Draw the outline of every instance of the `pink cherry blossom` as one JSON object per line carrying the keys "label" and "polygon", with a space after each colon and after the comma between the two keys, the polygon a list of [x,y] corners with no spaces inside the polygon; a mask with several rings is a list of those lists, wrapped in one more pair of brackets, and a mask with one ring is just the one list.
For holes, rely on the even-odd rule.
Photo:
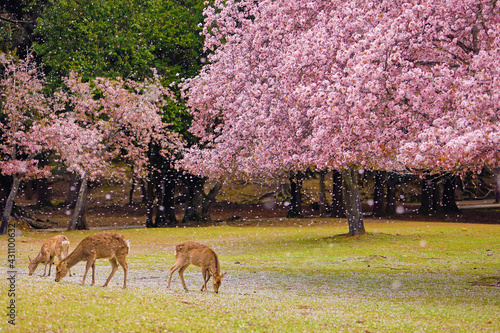
{"label": "pink cherry blossom", "polygon": [[184,82],[185,95],[194,117],[192,132],[201,139],[200,146],[189,150],[181,164],[192,172],[215,178],[271,175],[290,170],[312,167],[323,169],[344,169],[348,168],[381,169],[395,171],[424,169],[433,172],[479,170],[484,166],[498,167],[500,163],[499,137],[500,11],[496,2],[481,0],[447,1],[415,0],[345,1],[269,0],[216,1],[204,11],[206,16],[203,32],[206,38],[205,48],[213,51],[200,75]]}

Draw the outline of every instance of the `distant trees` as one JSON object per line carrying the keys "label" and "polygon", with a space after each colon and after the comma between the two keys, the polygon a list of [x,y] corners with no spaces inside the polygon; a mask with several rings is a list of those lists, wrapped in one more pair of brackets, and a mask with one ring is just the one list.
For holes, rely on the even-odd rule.
{"label": "distant trees", "polygon": [[70,71],[76,71],[85,79],[99,77],[141,79],[151,77],[151,68],[155,68],[168,83],[176,81],[181,77],[193,76],[199,68],[203,38],[199,34],[198,24],[203,21],[202,15],[203,1],[199,0],[175,1],[176,0],[127,1],[105,0],[97,2],[88,0],[79,1],[57,0],[46,5],[38,21],[35,32],[37,39],[34,48],[54,75],[68,75]]}
{"label": "distant trees", "polygon": [[[129,1],[106,0],[98,2],[86,0],[77,2],[64,0],[58,0],[47,5],[40,18],[35,32],[37,39],[34,48],[43,60],[53,78],[60,78],[75,70],[85,80],[97,77],[105,77],[113,79],[117,77],[133,79],[139,81],[152,77],[154,68],[161,77],[163,86],[168,86],[175,96],[179,98],[176,84],[182,78],[194,76],[200,69],[206,56],[203,50],[203,38],[200,34],[201,28],[197,26],[203,21],[204,0],[175,1],[177,0]],[[143,176],[147,181],[147,226],[159,226],[176,223],[172,202],[176,182],[180,177],[179,173],[173,168],[173,164],[178,156],[172,155],[167,159],[157,153],[162,149],[152,142],[149,147],[148,156],[149,172]],[[160,108],[163,120],[168,125],[169,129],[182,135],[188,145],[196,141],[191,134],[187,132],[191,119],[181,99],[171,100]],[[193,184],[188,175],[184,180],[188,187]],[[156,211],[156,220],[152,217]],[[192,202],[186,206],[193,206]]]}
{"label": "distant trees", "polygon": [[18,60],[4,54],[0,56],[0,64],[3,73],[0,79],[0,172],[13,178],[10,192],[3,208],[2,222],[0,228],[0,233],[5,235],[13,206],[15,197],[20,185],[20,180],[47,176],[50,172],[48,167],[39,163],[38,156],[52,148],[49,142],[49,135],[45,129],[50,125],[54,110],[58,110],[61,106],[56,100],[44,95],[43,91],[45,79],[40,67],[35,63],[33,58],[30,54],[25,60]]}
{"label": "distant trees", "polygon": [[115,177],[124,177],[124,172],[114,164],[120,160],[130,166],[135,173],[144,175],[147,170],[148,158],[147,153],[152,143],[161,148],[158,153],[166,158],[183,146],[179,136],[170,132],[161,117],[161,107],[172,94],[161,85],[159,76],[140,82],[129,80],[97,78],[84,83],[74,72],[64,79],[65,89],[57,90],[52,96],[42,93],[46,83],[42,72],[31,57],[18,61],[5,56],[1,59],[4,66],[4,74],[0,82],[1,96],[1,152],[0,169],[3,175],[12,175],[14,179],[11,192],[5,205],[1,230],[5,232],[12,208],[13,201],[22,179],[47,175],[50,171],[48,165],[41,167],[36,157],[42,153],[50,150],[55,153],[56,160],[81,176],[82,182],[76,207],[68,229],[73,230],[76,226],[84,203],[87,180],[92,180],[98,176]]}
{"label": "distant trees", "polygon": [[69,171],[77,172],[82,180],[78,200],[68,229],[75,229],[84,203],[87,180],[92,180],[99,176],[124,178],[125,172],[113,164],[119,160],[126,162],[136,174],[142,176],[146,174],[148,161],[148,152],[150,145],[154,144],[161,148],[159,153],[166,158],[182,146],[180,138],[167,130],[167,124],[162,122],[161,107],[172,94],[162,87],[159,77],[141,82],[129,80],[97,78],[88,82],[82,82],[81,78],[72,73],[64,81],[69,91],[60,93],[60,97],[67,103],[70,111],[61,114],[52,125],[54,148]]}

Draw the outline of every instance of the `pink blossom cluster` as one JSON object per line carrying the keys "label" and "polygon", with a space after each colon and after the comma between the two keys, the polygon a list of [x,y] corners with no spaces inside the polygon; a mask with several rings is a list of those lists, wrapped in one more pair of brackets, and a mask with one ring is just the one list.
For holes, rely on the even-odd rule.
{"label": "pink blossom cluster", "polygon": [[0,114],[2,118],[0,122],[0,173],[7,175],[15,175],[21,178],[26,178],[46,176],[50,173],[47,167],[38,167],[38,161],[33,159],[47,148],[45,141],[45,135],[39,131],[51,113],[58,108],[54,100],[44,95],[43,90],[45,82],[45,77],[30,55],[24,60],[18,60],[4,54],[0,57],[0,63],[3,69],[3,74],[0,80]]}
{"label": "pink blossom cluster", "polygon": [[142,175],[146,172],[147,158],[147,152],[150,144],[158,144],[161,148],[164,155],[170,154],[182,147],[182,142],[177,135],[168,131],[167,124],[163,122],[160,111],[166,100],[172,96],[170,91],[162,87],[158,76],[144,82],[138,82],[130,80],[98,78],[84,83],[75,73],[71,73],[65,81],[69,91],[66,97],[71,110],[61,115],[53,125],[53,131],[60,134],[53,137],[58,139],[54,144],[62,159],[69,169],[92,179],[102,175],[123,177],[125,169],[118,169],[113,162],[118,158],[126,162],[136,174]]}
{"label": "pink blossom cluster", "polygon": [[66,166],[68,170],[76,172],[89,179],[94,179],[99,176],[124,176],[124,168],[117,168],[115,162],[120,159],[138,175],[143,175],[146,171],[148,149],[150,144],[155,144],[161,147],[161,153],[166,156],[182,148],[183,143],[178,135],[170,132],[162,121],[161,110],[167,98],[172,98],[171,91],[162,87],[159,76],[155,74],[151,79],[140,82],[130,80],[97,78],[84,83],[77,74],[71,73],[64,81],[68,89],[57,91],[52,97],[45,95],[42,91],[46,83],[43,75],[31,56],[24,60],[15,60],[4,55],[1,59],[5,69],[0,84],[1,97],[0,146],[1,151],[0,172],[7,175],[15,175],[26,178],[50,175],[48,167],[39,168],[37,164],[36,155],[48,151],[53,151],[57,161]]}
{"label": "pink blossom cluster", "polygon": [[192,132],[202,139],[200,145],[189,150],[181,164],[193,172],[214,178],[230,175],[236,177],[269,175],[284,171],[312,167],[320,169],[358,168],[391,170],[476,171],[486,165],[500,167],[500,53],[500,9],[496,1],[484,0],[380,0],[376,1],[304,0],[216,1],[205,9],[206,20],[203,29],[206,39],[205,47],[213,52],[208,63],[197,77],[184,82],[184,91],[194,116]]}

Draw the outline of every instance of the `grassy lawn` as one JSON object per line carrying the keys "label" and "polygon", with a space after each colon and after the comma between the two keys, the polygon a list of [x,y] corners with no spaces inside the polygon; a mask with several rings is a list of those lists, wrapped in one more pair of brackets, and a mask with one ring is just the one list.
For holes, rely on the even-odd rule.
{"label": "grassy lawn", "polygon": [[[16,326],[7,325],[7,316],[2,316],[0,331],[21,332],[441,332],[500,332],[500,287],[491,286],[500,279],[500,225],[493,225],[366,220],[367,235],[359,237],[346,237],[347,227],[345,220],[302,219],[291,226],[283,226],[278,220],[260,221],[258,226],[235,227],[231,226],[155,229],[130,229],[118,230],[130,241],[128,289],[122,291],[123,273],[120,267],[107,289],[101,287],[110,272],[110,264],[104,260],[97,261],[97,286],[79,285],[85,264],[81,263],[73,268],[77,274],[54,283],[54,267],[51,278],[41,277],[43,266],[39,266],[34,276],[27,276],[28,255],[35,257],[43,241],[55,234],[44,232],[24,232],[16,238]],[[219,294],[199,291],[203,280],[199,268],[190,266],[184,275],[190,292],[184,292],[176,272],[170,290],[166,289],[167,271],[174,262],[173,252],[175,244],[186,240],[196,240],[210,246],[219,254],[222,270],[227,272]],[[0,266],[3,314],[7,306],[7,264]],[[63,232],[71,241],[70,252],[83,237],[99,231]],[[2,236],[0,246],[3,259],[7,251],[7,238]]]}

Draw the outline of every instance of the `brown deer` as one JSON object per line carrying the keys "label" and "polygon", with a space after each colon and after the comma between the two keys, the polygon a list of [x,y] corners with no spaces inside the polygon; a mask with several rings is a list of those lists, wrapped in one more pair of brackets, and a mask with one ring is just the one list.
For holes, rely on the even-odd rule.
{"label": "brown deer", "polygon": [[123,288],[126,289],[126,283],[128,267],[126,260],[126,256],[129,251],[129,242],[125,240],[122,234],[107,232],[89,236],[83,239],[69,256],[57,265],[56,277],[55,281],[58,282],[66,275],[71,267],[82,261],[86,261],[86,269],[81,284],[84,285],[88,271],[92,266],[92,286],[95,282],[95,263],[96,259],[108,259],[112,266],[112,270],[103,287],[107,286],[117,269],[119,264],[123,267],[124,273],[124,281]]}
{"label": "brown deer", "polygon": [[33,275],[36,269],[40,263],[45,264],[44,270],[44,274],[42,276],[46,276],[46,268],[49,264],[49,272],[48,277],[51,273],[51,268],[54,263],[54,259],[57,255],[59,262],[68,256],[68,251],[70,243],[67,237],[63,235],[56,235],[46,240],[42,245],[41,249],[39,253],[32,261],[28,255],[29,263],[29,276]]}
{"label": "brown deer", "polygon": [[214,277],[212,282],[215,294],[217,293],[221,284],[221,280],[225,274],[225,273],[220,274],[220,266],[218,258],[215,252],[208,247],[199,243],[193,241],[189,241],[184,243],[177,245],[175,251],[176,262],[170,269],[170,274],[168,279],[167,288],[170,288],[170,284],[173,273],[177,270],[179,270],[179,275],[183,286],[186,291],[188,291],[183,276],[183,274],[187,267],[191,264],[201,267],[204,282],[201,288],[201,291],[207,290],[207,283],[212,275]]}

